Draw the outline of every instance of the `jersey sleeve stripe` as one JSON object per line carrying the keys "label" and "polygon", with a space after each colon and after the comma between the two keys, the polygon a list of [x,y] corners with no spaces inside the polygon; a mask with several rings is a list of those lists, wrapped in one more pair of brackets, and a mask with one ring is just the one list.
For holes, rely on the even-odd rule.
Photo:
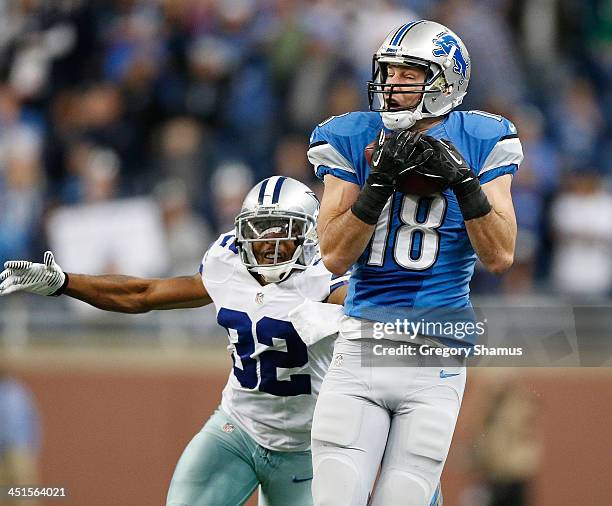
{"label": "jersey sleeve stripe", "polygon": [[350,282],[347,280],[343,281],[340,281],[331,285],[330,288],[330,294],[332,293],[339,288],[343,286],[348,284]]}
{"label": "jersey sleeve stripe", "polygon": [[359,185],[359,181],[357,179],[356,174],[351,173],[340,169],[332,169],[328,167],[320,165],[316,170],[316,176],[320,179],[324,179],[325,174],[330,174],[337,178],[353,184]]}
{"label": "jersey sleeve stripe", "polygon": [[338,169],[355,174],[357,174],[351,163],[342,155],[329,144],[326,143],[321,145],[312,147],[308,151],[308,160],[313,164],[316,173],[319,166],[325,166],[334,169]]}
{"label": "jersey sleeve stripe", "polygon": [[349,269],[345,274],[341,275],[332,275],[330,281],[330,294],[340,287],[345,285],[349,283],[349,280],[351,275],[351,271]]}
{"label": "jersey sleeve stripe", "polygon": [[481,184],[485,184],[501,176],[509,174],[514,175],[518,169],[517,165],[512,164],[507,166],[499,167],[488,171],[481,176],[479,176],[479,180]]}
{"label": "jersey sleeve stripe", "polygon": [[523,153],[521,144],[518,138],[508,138],[510,139],[501,140],[496,144],[487,157],[479,173],[479,176],[488,171],[499,167],[514,164],[518,166],[523,161]]}
{"label": "jersey sleeve stripe", "polygon": [[509,134],[500,138],[498,142],[500,142],[509,139],[518,138],[518,134]]}
{"label": "jersey sleeve stripe", "polygon": [[331,283],[332,285],[339,282],[348,282],[348,281],[350,278],[350,274],[345,274],[345,275],[337,277],[337,278],[331,280]]}
{"label": "jersey sleeve stripe", "polygon": [[312,143],[309,145],[309,149],[311,149],[311,148],[323,145],[328,144],[328,142],[324,140],[320,140],[322,141],[319,141]]}
{"label": "jersey sleeve stripe", "polygon": [[429,505],[430,506],[435,506],[438,500],[438,498],[440,491],[440,484],[438,484],[438,485],[433,496]]}
{"label": "jersey sleeve stripe", "polygon": [[224,248],[228,246],[229,250],[236,254],[238,253],[238,251],[235,244],[234,237],[235,239],[235,234],[226,234],[223,238],[219,245]]}

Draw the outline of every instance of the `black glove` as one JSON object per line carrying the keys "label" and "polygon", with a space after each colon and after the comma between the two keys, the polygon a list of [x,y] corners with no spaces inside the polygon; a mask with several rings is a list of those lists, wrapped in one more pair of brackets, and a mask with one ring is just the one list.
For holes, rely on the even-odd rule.
{"label": "black glove", "polygon": [[483,192],[479,181],[463,157],[452,143],[447,139],[438,140],[428,136],[422,136],[419,141],[418,150],[425,151],[432,148],[433,153],[423,165],[415,170],[426,176],[440,178],[455,194],[465,221],[481,217],[489,213],[492,208],[485,193]]}
{"label": "black glove", "polygon": [[412,132],[408,129],[397,131],[387,137],[385,131],[381,129],[378,136],[376,145],[373,151],[370,164],[371,170],[365,185],[361,191],[359,196],[351,208],[354,215],[365,223],[372,225],[376,224],[382,210],[395,188],[395,183],[402,175],[418,166],[422,165],[433,153],[433,148],[416,149],[422,134]]}
{"label": "black glove", "polygon": [[377,142],[372,155],[371,164],[371,170],[370,174],[380,174],[379,178],[386,181],[391,184],[398,180],[402,175],[418,166],[423,164],[433,153],[433,149],[423,146],[423,149],[417,149],[422,135],[406,129],[394,132],[391,136],[385,137],[384,129],[380,131]]}

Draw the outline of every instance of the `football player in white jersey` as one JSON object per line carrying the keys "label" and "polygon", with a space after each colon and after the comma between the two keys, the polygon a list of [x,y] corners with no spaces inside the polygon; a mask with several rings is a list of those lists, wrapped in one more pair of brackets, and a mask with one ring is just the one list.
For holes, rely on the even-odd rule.
{"label": "football player in white jersey", "polygon": [[214,303],[219,324],[227,330],[234,364],[223,392],[221,405],[187,446],[176,467],[167,498],[167,505],[237,506],[244,503],[258,486],[260,491],[260,505],[301,506],[312,504],[311,488],[312,472],[310,448],[310,426],[316,398],[332,355],[333,336],[312,339],[307,347],[290,321],[289,313],[306,301],[324,301],[342,304],[347,276],[333,276],[317,257],[316,219],[320,203],[308,187],[293,179],[275,176],[261,182],[250,191],[235,222],[235,230],[222,235],[209,247],[197,275],[164,279],[145,279],[115,275],[90,276],[64,273],[55,262],[51,252],[46,252],[43,264],[9,260],[0,276],[0,295],[21,291],[44,295],[66,294],[104,310],[128,313],[141,313],[156,309],[194,308]]}

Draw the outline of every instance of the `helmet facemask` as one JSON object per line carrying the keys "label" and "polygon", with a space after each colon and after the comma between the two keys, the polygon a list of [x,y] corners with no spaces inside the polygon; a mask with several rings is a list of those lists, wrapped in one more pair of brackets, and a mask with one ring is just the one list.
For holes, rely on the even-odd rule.
{"label": "helmet facemask", "polygon": [[[311,216],[303,213],[281,211],[275,208],[259,208],[256,212],[250,211],[242,213],[235,219],[236,235],[236,242],[242,262],[250,272],[258,274],[268,283],[274,283],[282,281],[288,277],[294,269],[303,270],[312,262],[317,251],[318,243],[315,222]],[[271,245],[265,253],[266,258],[270,263],[259,262],[255,251],[261,243],[267,243]],[[281,244],[286,241],[292,241],[295,245],[295,249],[289,258],[284,257]]]}
{"label": "helmet facemask", "polygon": [[[382,113],[382,117],[386,127],[394,130],[409,128],[420,119],[437,116],[440,114],[431,114],[425,104],[431,101],[435,102],[438,96],[449,94],[452,90],[452,85],[448,84],[445,78],[443,69],[436,63],[411,57],[383,56],[375,53],[372,64],[372,80],[368,82],[368,95],[370,110]],[[387,83],[387,65],[395,65],[409,67],[418,67],[425,70],[425,81],[414,83],[391,84]],[[421,98],[417,104],[403,107],[390,105],[394,95],[407,95],[419,94]]]}

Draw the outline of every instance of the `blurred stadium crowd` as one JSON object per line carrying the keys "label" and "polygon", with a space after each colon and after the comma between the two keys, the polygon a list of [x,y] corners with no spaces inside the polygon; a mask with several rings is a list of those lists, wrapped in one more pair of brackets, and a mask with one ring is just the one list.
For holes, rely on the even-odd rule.
{"label": "blurred stadium crowd", "polygon": [[[317,123],[332,115],[367,108],[365,81],[370,77],[371,55],[391,27],[414,18],[432,18],[449,26],[463,38],[472,56],[472,81],[464,109],[480,109],[505,115],[516,123],[527,157],[512,186],[520,230],[515,267],[502,279],[480,272],[472,283],[476,293],[556,293],[606,295],[612,294],[612,4],[605,1],[551,0],[371,0],[353,1],[329,0],[6,0],[0,3],[0,262],[10,258],[40,258],[44,249],[72,237],[68,248],[78,257],[91,256],[90,240],[76,234],[80,223],[96,205],[107,223],[102,231],[89,219],[80,224],[103,244],[121,240],[122,255],[130,256],[129,235],[139,228],[139,213],[159,213],[158,230],[163,238],[148,255],[159,259],[138,276],[194,273],[202,253],[215,234],[231,227],[246,190],[259,179],[277,172],[318,186],[305,155],[310,132]],[[88,272],[126,270],[110,252],[87,266]],[[123,221],[131,223],[121,238],[111,231]],[[148,203],[123,211],[130,202]]]}

